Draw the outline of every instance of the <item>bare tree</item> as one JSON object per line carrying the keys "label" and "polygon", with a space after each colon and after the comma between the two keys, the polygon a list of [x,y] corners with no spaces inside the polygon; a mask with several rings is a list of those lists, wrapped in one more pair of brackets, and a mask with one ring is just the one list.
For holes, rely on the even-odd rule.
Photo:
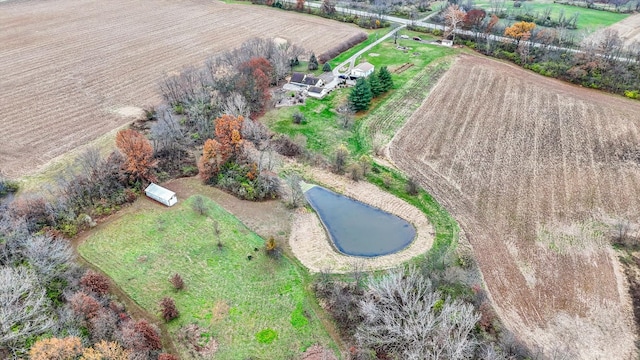
{"label": "bare tree", "polygon": [[55,324],[51,315],[50,304],[47,298],[45,289],[40,285],[34,273],[24,267],[13,268],[7,267],[0,267],[0,274],[0,320],[0,348],[6,347],[15,354],[25,350],[24,341],[49,331]]}
{"label": "bare tree", "polygon": [[445,21],[445,31],[444,36],[447,37],[452,36],[452,40],[455,40],[455,32],[461,27],[464,22],[466,12],[457,5],[448,5],[443,14]]}
{"label": "bare tree", "polygon": [[60,239],[55,239],[49,236],[42,235],[30,237],[25,241],[23,253],[31,268],[37,272],[39,280],[43,283],[47,284],[57,279],[64,279],[69,271],[74,268],[74,254],[68,242]]}
{"label": "bare tree", "polygon": [[471,334],[479,318],[472,305],[448,298],[443,298],[442,294],[433,289],[431,282],[414,267],[410,267],[407,271],[399,270],[392,271],[378,280],[371,280],[368,285],[368,290],[360,304],[360,309],[365,321],[358,327],[355,337],[361,346],[380,350],[396,357],[409,360],[428,359],[471,359],[477,343]]}
{"label": "bare tree", "polygon": [[221,107],[220,116],[224,114],[236,116],[241,116],[248,120],[249,116],[250,110],[245,98],[242,94],[236,92],[232,92],[229,96],[227,96]]}
{"label": "bare tree", "polygon": [[285,181],[287,185],[288,190],[287,205],[293,208],[296,208],[300,206],[304,203],[304,193],[301,187],[300,183],[302,180],[300,176],[295,173],[291,173],[285,177]]}

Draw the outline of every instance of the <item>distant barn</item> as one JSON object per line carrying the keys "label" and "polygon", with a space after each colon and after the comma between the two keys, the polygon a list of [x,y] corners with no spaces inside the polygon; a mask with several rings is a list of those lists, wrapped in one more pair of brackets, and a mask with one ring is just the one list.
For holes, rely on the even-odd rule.
{"label": "distant barn", "polygon": [[145,190],[145,194],[149,197],[167,206],[171,206],[177,203],[177,197],[175,193],[152,182]]}

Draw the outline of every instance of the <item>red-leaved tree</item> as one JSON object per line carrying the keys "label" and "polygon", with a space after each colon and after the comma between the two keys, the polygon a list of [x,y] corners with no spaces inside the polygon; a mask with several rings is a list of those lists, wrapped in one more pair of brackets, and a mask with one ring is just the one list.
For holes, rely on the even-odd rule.
{"label": "red-leaved tree", "polygon": [[126,129],[118,132],[116,136],[116,145],[121,152],[125,155],[126,159],[124,165],[124,170],[131,175],[134,180],[141,180],[144,182],[153,182],[158,181],[153,171],[157,165],[157,161],[153,157],[153,149],[150,143],[143,134],[131,129]]}
{"label": "red-leaved tree", "polygon": [[271,97],[269,90],[274,74],[273,68],[267,59],[260,57],[254,57],[238,66],[240,75],[236,84],[236,90],[242,94],[249,103],[250,115],[253,120],[264,114],[266,106]]}
{"label": "red-leaved tree", "polygon": [[225,115],[214,120],[216,139],[210,139],[206,140],[203,148],[203,155],[198,164],[201,179],[207,182],[217,175],[222,165],[231,160],[236,160],[240,158],[242,154],[243,140],[240,132],[244,118],[240,116]]}

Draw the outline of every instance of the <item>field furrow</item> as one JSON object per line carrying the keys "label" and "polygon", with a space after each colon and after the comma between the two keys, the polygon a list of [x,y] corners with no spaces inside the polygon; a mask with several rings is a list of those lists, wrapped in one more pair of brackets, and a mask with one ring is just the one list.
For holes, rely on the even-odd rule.
{"label": "field furrow", "polygon": [[53,0],[49,1],[18,1],[0,2],[0,96],[0,116],[3,125],[0,131],[0,171],[11,177],[18,177],[35,171],[52,159],[127,123],[131,120],[116,114],[116,109],[128,106],[141,107],[159,103],[158,84],[165,73],[200,64],[210,56],[239,46],[243,41],[255,37],[282,38],[319,54],[360,32],[359,28],[325,19],[271,9],[196,0],[105,1],[95,0]]}
{"label": "field furrow", "polygon": [[635,353],[633,317],[626,306],[629,296],[613,268],[615,259],[593,226],[606,226],[617,218],[640,223],[640,164],[620,156],[626,151],[640,149],[640,103],[565,84],[527,72],[513,66],[472,56],[461,56],[390,144],[390,157],[398,167],[413,176],[457,217],[471,242],[488,289],[504,323],[529,345],[549,351],[566,347],[575,358],[629,358]]}

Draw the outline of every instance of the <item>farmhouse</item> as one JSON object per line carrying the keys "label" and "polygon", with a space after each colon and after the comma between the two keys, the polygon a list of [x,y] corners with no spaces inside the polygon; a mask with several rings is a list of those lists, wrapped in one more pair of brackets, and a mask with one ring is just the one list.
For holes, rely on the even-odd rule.
{"label": "farmhouse", "polygon": [[295,72],[294,72],[291,77],[289,83],[302,86],[304,85],[305,75],[301,73]]}
{"label": "farmhouse", "polygon": [[318,87],[323,85],[323,83],[321,79],[311,76],[306,76],[304,80],[304,84],[308,86],[314,87]]}
{"label": "farmhouse", "polygon": [[149,197],[167,206],[171,206],[177,203],[177,197],[175,193],[152,182],[145,190],[145,194]]}
{"label": "farmhouse", "polygon": [[362,77],[366,77],[373,73],[374,71],[374,65],[371,64],[367,62],[364,62],[359,64],[351,70],[351,76],[357,78]]}

